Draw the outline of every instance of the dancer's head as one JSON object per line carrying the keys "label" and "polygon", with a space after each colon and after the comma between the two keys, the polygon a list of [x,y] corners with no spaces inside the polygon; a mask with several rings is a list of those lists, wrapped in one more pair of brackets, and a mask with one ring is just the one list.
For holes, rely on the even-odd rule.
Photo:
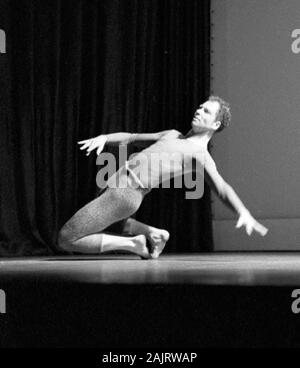
{"label": "dancer's head", "polygon": [[230,108],[229,104],[219,97],[217,96],[210,96],[208,100],[199,106],[194,115],[192,122],[192,127],[194,132],[197,133],[208,131],[213,133],[222,131],[226,127],[229,125],[231,118]]}

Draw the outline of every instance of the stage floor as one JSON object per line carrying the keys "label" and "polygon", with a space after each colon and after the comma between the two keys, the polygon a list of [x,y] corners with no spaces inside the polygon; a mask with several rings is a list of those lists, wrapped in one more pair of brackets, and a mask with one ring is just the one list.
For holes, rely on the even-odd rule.
{"label": "stage floor", "polygon": [[294,313],[291,308],[294,301],[292,294],[294,289],[300,288],[300,253],[230,253],[163,255],[157,260],[142,260],[137,257],[126,255],[52,257],[0,259],[0,288],[6,292],[6,314],[0,316],[0,347],[73,347],[132,348],[237,347],[300,347],[300,314]]}
{"label": "stage floor", "polygon": [[300,253],[296,252],[268,253],[246,253],[223,253],[162,255],[158,260],[142,260],[135,256],[127,255],[75,256],[40,257],[36,258],[1,258],[0,263],[0,278],[3,282],[21,280],[26,281],[69,282],[95,284],[170,284],[252,286],[300,286]]}

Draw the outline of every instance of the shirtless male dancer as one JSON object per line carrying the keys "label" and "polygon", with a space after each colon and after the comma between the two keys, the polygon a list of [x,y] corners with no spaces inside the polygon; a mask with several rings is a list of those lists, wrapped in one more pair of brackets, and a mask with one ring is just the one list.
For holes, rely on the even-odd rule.
{"label": "shirtless male dancer", "polygon": [[[149,226],[130,217],[139,209],[145,195],[162,181],[162,174],[158,169],[151,166],[150,174],[139,178],[130,160],[118,170],[121,185],[114,187],[109,185],[101,195],[76,212],[62,228],[58,236],[58,245],[66,251],[95,254],[111,251],[127,251],[138,255],[142,258],[158,258],[169,238],[168,231]],[[199,106],[195,113],[191,124],[192,128],[184,137],[179,131],[169,130],[156,133],[134,134],[122,132],[104,135],[78,142],[81,146],[81,150],[87,150],[87,156],[96,148],[98,156],[105,144],[112,145],[128,144],[132,142],[142,142],[147,148],[135,156],[135,163],[141,155],[140,162],[143,166],[143,161],[153,153],[180,152],[179,159],[173,166],[165,165],[164,170],[176,177],[176,170],[183,167],[180,158],[185,154],[195,153],[200,149],[204,154],[204,159],[201,163],[204,170],[205,179],[221,200],[238,215],[237,228],[244,226],[248,235],[255,231],[264,236],[268,230],[255,220],[229,184],[222,178],[217,169],[214,161],[208,151],[207,146],[214,133],[221,131],[229,124],[231,117],[229,105],[219,97],[210,96],[208,100]],[[123,232],[130,236],[124,236],[112,235],[105,231],[109,226],[123,220]],[[149,189],[149,177],[152,185]]]}

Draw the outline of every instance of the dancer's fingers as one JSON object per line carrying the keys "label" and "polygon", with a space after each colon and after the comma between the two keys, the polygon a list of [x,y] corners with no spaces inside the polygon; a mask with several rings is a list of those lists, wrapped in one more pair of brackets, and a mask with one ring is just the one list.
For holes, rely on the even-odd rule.
{"label": "dancer's fingers", "polygon": [[239,218],[236,225],[236,228],[240,228],[241,227],[243,223],[242,218]]}
{"label": "dancer's fingers", "polygon": [[80,150],[84,150],[90,146],[91,142],[89,140],[88,142],[84,144],[84,145],[80,147]]}
{"label": "dancer's fingers", "polygon": [[91,140],[89,139],[85,140],[79,141],[77,143],[79,144],[83,144]]}
{"label": "dancer's fingers", "polygon": [[95,141],[92,141],[88,149],[87,150],[87,154],[88,156],[91,152],[92,151],[97,147],[97,145]]}
{"label": "dancer's fingers", "polygon": [[265,236],[268,232],[268,229],[264,226],[259,223],[256,223],[255,225],[255,229],[261,236]]}
{"label": "dancer's fingers", "polygon": [[251,235],[253,231],[253,227],[252,226],[248,224],[247,226],[246,224],[246,231],[249,237]]}

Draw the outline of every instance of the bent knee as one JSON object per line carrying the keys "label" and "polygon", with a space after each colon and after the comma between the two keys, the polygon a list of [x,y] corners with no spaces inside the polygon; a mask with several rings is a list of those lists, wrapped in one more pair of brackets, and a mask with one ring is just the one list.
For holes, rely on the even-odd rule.
{"label": "bent knee", "polygon": [[58,247],[65,251],[72,251],[72,247],[73,247],[71,238],[71,234],[65,226],[63,226],[63,227],[59,232],[57,240]]}

